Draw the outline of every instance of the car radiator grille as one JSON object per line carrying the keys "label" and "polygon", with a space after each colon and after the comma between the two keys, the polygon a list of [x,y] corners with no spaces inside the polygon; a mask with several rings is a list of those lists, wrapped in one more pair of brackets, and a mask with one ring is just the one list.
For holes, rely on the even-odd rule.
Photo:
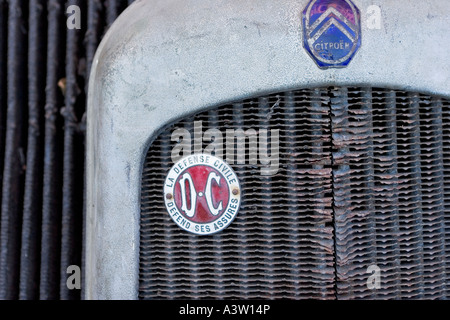
{"label": "car radiator grille", "polygon": [[[222,233],[206,238],[185,234],[174,225],[163,208],[162,187],[165,175],[170,167],[170,128],[157,139],[150,149],[144,170],[142,196],[140,298],[253,298],[448,298],[448,199],[450,191],[448,176],[450,110],[448,101],[423,95],[385,90],[325,88],[286,93],[239,103],[195,116],[214,128],[274,127],[282,129],[281,166],[277,176],[262,178],[257,167],[234,165],[244,189],[242,208],[233,224]],[[0,232],[0,299],[80,299],[80,291],[66,289],[67,266],[82,263],[83,181],[85,90],[94,53],[102,36],[118,15],[132,0],[29,0],[0,0],[0,177],[2,182]],[[66,7],[73,4],[81,6],[82,30],[70,31],[66,28]],[[381,268],[382,288],[374,292],[366,288],[366,268],[375,263]],[[193,119],[177,124],[191,129]]]}
{"label": "car radiator grille", "polygon": [[[0,180],[2,184],[0,231],[0,299],[81,299],[81,290],[69,290],[66,285],[67,269],[70,265],[82,266],[82,249],[84,146],[86,85],[94,54],[102,36],[118,15],[132,1],[120,0],[29,0],[0,0]],[[81,15],[81,30],[68,30],[66,8],[70,5],[79,5]]]}
{"label": "car radiator grille", "polygon": [[[196,114],[164,129],[151,145],[145,160],[142,179],[141,209],[140,278],[139,295],[140,299],[223,298],[250,299],[258,298],[321,299],[443,299],[449,298],[450,253],[450,102],[444,99],[413,92],[367,87],[327,87],[285,92],[238,102]],[[178,127],[193,131],[194,121],[202,121],[203,131],[213,128],[225,133],[227,129],[280,129],[280,169],[274,176],[261,176],[259,166],[247,164],[232,164],[240,180],[242,191],[242,206],[234,222],[223,232],[210,236],[197,236],[181,230],[171,219],[164,206],[163,187],[166,174],[172,165],[171,152],[177,141],[171,141],[171,134]],[[382,285],[378,290],[368,289],[369,266],[378,266]],[[236,148],[246,148],[245,143]]]}

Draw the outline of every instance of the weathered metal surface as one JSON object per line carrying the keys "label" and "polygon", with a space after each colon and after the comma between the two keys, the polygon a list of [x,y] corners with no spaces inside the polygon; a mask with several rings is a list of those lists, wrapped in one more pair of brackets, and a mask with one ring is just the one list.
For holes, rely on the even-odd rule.
{"label": "weathered metal surface", "polygon": [[[204,118],[209,127],[218,127],[224,117],[238,129],[253,123],[263,127],[275,122],[285,127],[282,172],[298,173],[276,178],[256,178],[258,170],[249,166],[237,166],[236,171],[247,185],[260,184],[242,196],[247,212],[231,235],[216,235],[204,243],[216,249],[211,254],[201,250],[193,237],[187,244],[197,250],[185,261],[196,266],[188,283],[182,286],[175,274],[166,273],[179,267],[172,263],[178,253],[178,245],[171,245],[164,249],[164,266],[169,285],[154,283],[169,297],[176,297],[180,289],[193,288],[192,297],[205,297],[201,292],[206,283],[208,295],[220,297],[234,296],[255,297],[301,297],[338,298],[443,298],[447,297],[449,222],[449,142],[450,104],[445,99],[390,90],[332,88],[307,90],[313,125],[308,129],[312,143],[311,154],[302,158],[310,164],[306,169],[300,161],[303,135],[295,134],[301,119],[289,116],[297,110],[295,94],[291,91],[281,95],[284,111],[268,110],[265,98],[250,110],[256,117],[249,122],[245,102],[229,106],[230,117],[213,109]],[[65,289],[66,264],[79,264],[81,260],[81,240],[83,149],[81,133],[85,126],[83,91],[100,38],[130,1],[101,0],[79,3],[88,14],[87,23],[79,33],[65,33],[65,0],[0,1],[0,104],[0,174],[3,178],[1,231],[0,298],[36,299],[80,298],[80,292]],[[285,221],[297,226],[306,221],[319,227],[306,231],[334,230],[336,292],[332,293],[328,284],[321,287],[311,279],[303,283],[305,271],[316,265],[301,264],[307,253],[298,245],[307,234],[312,246],[317,246],[317,261],[325,264],[329,281],[330,246],[322,234],[302,233]],[[384,287],[375,293],[366,289],[366,268],[369,263],[377,264],[382,270]],[[436,83],[445,83],[445,71],[428,73],[432,79],[423,84],[427,91],[445,93]],[[316,218],[301,217],[292,208],[304,209],[305,198],[315,204]],[[418,89],[422,80],[420,67],[408,70],[416,75],[407,81]],[[166,136],[160,147],[160,157],[170,158],[171,144]],[[143,281],[141,297],[153,297],[152,286]],[[334,226],[328,217],[330,198],[333,194],[335,207]],[[164,230],[164,242],[178,239],[175,230]],[[372,52],[362,50],[367,60],[379,51],[379,46],[369,42]],[[329,128],[320,120],[324,111],[331,112]],[[314,185],[331,176],[334,184],[332,195],[328,184]],[[322,78],[326,84],[349,79],[335,75],[330,79]],[[310,189],[302,177],[317,175]],[[265,36],[266,26],[257,22],[259,34]],[[316,78],[307,65],[305,80]],[[423,60],[423,53],[416,48],[412,55]],[[234,249],[237,260],[230,263],[228,256]],[[428,15],[430,25],[439,20],[436,16]],[[227,278],[235,281],[236,287],[227,287]],[[255,210],[262,213],[260,220],[251,215]],[[209,279],[219,282],[214,286],[207,286]],[[433,1],[421,4],[431,10]],[[209,258],[214,262],[208,265],[201,257]],[[271,292],[264,283],[276,285]],[[363,31],[372,38],[363,21]],[[282,183],[284,192],[274,190]],[[383,84],[399,83],[394,78]],[[282,259],[277,251],[288,253]],[[240,227],[251,232],[238,233]],[[284,219],[279,213],[289,214]],[[235,35],[228,39],[238,41]],[[202,278],[203,269],[208,275]]]}
{"label": "weathered metal surface", "polygon": [[[333,298],[328,284],[321,287],[311,279],[303,283],[304,271],[314,265],[300,264],[308,250],[298,245],[306,234],[317,251],[317,259],[326,265],[328,279],[330,248],[322,234],[300,233],[294,226],[307,222],[335,232],[335,278],[338,298],[443,298],[449,290],[445,280],[450,273],[448,258],[449,221],[450,105],[445,99],[390,90],[350,89],[308,89],[312,126],[308,128],[312,141],[311,154],[304,158],[309,167],[300,162],[303,135],[293,134],[303,118],[289,116],[297,110],[293,91],[282,94],[284,111],[268,112],[263,98],[252,111],[256,115],[267,114],[267,118],[251,119],[260,126],[282,122],[285,130],[282,172],[297,172],[283,177],[284,192],[277,192],[281,177],[257,179],[257,169],[239,165],[235,170],[246,185],[258,184],[243,199],[247,212],[231,235],[215,235],[204,243],[216,249],[211,253],[200,250],[194,238],[189,239],[188,246],[199,249],[185,263],[196,265],[187,286],[178,282],[177,275],[165,272],[169,285],[158,284],[166,296],[175,297],[181,288],[193,288],[193,297],[201,297],[202,285],[212,279],[218,283],[207,291],[209,295],[254,297],[263,292],[266,297],[306,297],[309,289],[311,297]],[[3,182],[0,260],[0,298],[42,299],[79,298],[80,292],[68,292],[65,287],[66,265],[81,262],[81,240],[83,149],[81,134],[85,125],[83,92],[99,40],[130,0],[99,0],[78,3],[87,14],[86,25],[71,39],[65,32],[65,0],[4,1],[0,0],[0,174]],[[170,116],[161,116],[157,125],[145,124],[144,141],[168,121],[178,120],[185,113],[215,105],[219,102],[284,87],[295,88],[321,84],[364,83],[403,86],[448,95],[448,65],[440,62],[441,52],[432,45],[446,42],[435,40],[442,34],[441,17],[433,12],[443,12],[444,2],[426,1],[420,4],[423,15],[411,30],[401,29],[418,12],[415,4],[406,8],[404,14],[394,18],[385,12],[381,31],[391,38],[401,38],[403,42],[392,43],[380,36],[380,31],[367,29],[364,13],[368,2],[361,1],[364,47],[347,72],[325,72],[320,76],[306,60],[302,48],[298,14],[307,1],[294,1],[291,7],[277,13],[285,20],[263,21],[256,16],[246,21],[216,19],[206,27],[177,25],[177,42],[162,42],[153,48],[175,66],[184,65],[172,59],[173,45],[195,50],[195,40],[208,41],[207,31],[217,22],[228,36],[211,38],[212,44],[222,40],[221,51],[211,62],[214,68],[207,69],[208,53],[188,55],[199,59],[190,72],[179,66],[176,72],[182,84],[191,76],[208,74],[226,66],[221,75],[229,82],[214,80],[222,86],[215,90],[199,80],[196,89],[174,96],[189,100],[183,110],[177,102],[144,106],[150,112],[171,104],[173,112]],[[383,271],[384,288],[375,294],[365,289],[368,263],[376,263]],[[235,128],[244,128],[249,124],[244,102],[230,107],[228,120],[233,122]],[[113,297],[119,292],[128,297],[137,297],[138,285],[129,290],[125,281],[116,273],[111,290],[101,297]],[[376,61],[388,52],[403,52],[408,44],[408,53],[396,62],[397,72],[386,63],[386,69]],[[132,173],[127,181],[138,186],[141,177],[134,166],[139,167],[143,152],[132,153],[138,160],[125,167],[122,173]],[[162,269],[176,270],[173,260],[179,252],[177,243],[164,249]],[[204,119],[209,127],[218,127],[225,116],[213,108]],[[307,209],[305,198],[315,204],[316,218],[299,216],[292,208]],[[331,181],[334,183],[335,225],[328,218]],[[266,35],[283,29],[292,46],[283,46],[281,40]],[[161,158],[170,159],[170,136],[159,146]],[[154,31],[165,24],[165,17],[146,18]],[[143,281],[141,297],[153,296],[151,284]],[[227,58],[233,51],[241,61],[249,61],[249,65],[235,65]],[[165,228],[163,241],[177,240],[177,232]],[[258,48],[246,58],[241,49],[250,43]],[[133,263],[120,262],[124,269],[109,269],[131,274]],[[331,113],[330,129],[320,120],[324,111]],[[269,65],[270,77],[264,77],[254,68]],[[265,288],[262,276],[267,270],[267,282],[278,286],[271,291]],[[317,175],[309,189],[302,177]],[[424,46],[412,48],[405,39],[413,39]],[[250,70],[255,71],[253,82],[241,74]],[[254,30],[241,39],[240,32],[254,25]],[[212,13],[206,7],[199,11],[211,20]],[[235,249],[236,261],[230,263],[227,255]],[[192,7],[182,5],[179,9],[188,16]],[[433,37],[419,38],[428,29],[433,30]],[[324,153],[332,155],[332,163],[322,161]],[[165,75],[163,62],[159,70],[148,74]],[[287,253],[280,265],[277,250]],[[303,77],[294,71],[299,60]],[[226,287],[227,279],[235,281],[236,287]],[[290,280],[280,280],[280,269]],[[115,275],[110,272],[101,274],[102,279]],[[319,187],[321,179],[334,179]],[[282,243],[279,239],[288,239],[294,246]],[[251,215],[261,209],[260,219]],[[86,271],[95,275],[89,262]],[[153,2],[152,8],[168,4]],[[201,257],[212,258],[209,266]],[[256,59],[254,54],[270,51]],[[433,49],[436,55],[425,60]],[[144,28],[134,14],[137,26]],[[251,231],[238,234],[239,228]],[[203,280],[202,269],[209,275]],[[302,79],[292,84],[288,79]],[[276,59],[284,53],[286,60]],[[254,278],[256,286],[248,286]],[[231,84],[224,91],[223,83]],[[109,237],[100,237],[107,244]],[[93,295],[91,285],[86,291]],[[427,65],[418,62],[429,60]]]}
{"label": "weathered metal surface", "polygon": [[[83,172],[84,166],[84,157],[77,153],[84,148],[84,142],[78,132],[78,125],[85,108],[84,99],[80,88],[82,84],[80,82],[79,75],[81,52],[82,45],[81,44],[82,36],[78,29],[67,29],[66,34],[65,95],[65,104],[61,111],[64,121],[63,177],[63,181],[61,229],[61,251],[60,274],[61,279],[67,278],[67,268],[72,265],[81,266],[82,219],[83,207],[83,176],[76,172]],[[79,297],[80,291],[70,290],[62,280],[60,283],[60,298],[65,300]],[[81,0],[76,1],[71,1],[71,5],[77,5],[81,11],[85,10]]]}
{"label": "weathered metal surface", "polygon": [[[361,12],[362,46],[346,69],[320,70],[310,58],[302,45],[301,13],[307,4],[306,0],[261,1],[257,4],[253,1],[224,2],[187,0],[179,1],[137,1],[112,25],[99,48],[92,69],[88,110],[87,169],[87,228],[86,241],[91,250],[86,258],[87,298],[111,298],[138,299],[139,275],[139,228],[141,184],[143,161],[148,147],[168,123],[174,123],[194,113],[202,112],[221,105],[278,92],[285,92],[300,88],[313,88],[327,86],[364,86],[392,88],[450,97],[450,66],[447,51],[441,48],[447,44],[449,3],[436,0],[428,0],[413,4],[407,1],[382,1],[380,28],[370,28],[368,10],[374,1],[364,0],[354,1]],[[349,128],[348,132],[357,132],[361,128]],[[337,158],[343,156],[335,152]]]}
{"label": "weathered metal surface", "polygon": [[26,49],[27,39],[22,30],[26,23],[26,16],[22,9],[25,1],[16,0],[8,2],[8,17],[7,82],[6,129],[2,193],[0,233],[0,299],[14,299],[18,297],[20,254],[20,246],[22,215],[22,208],[24,180],[23,155],[26,149],[26,132],[27,96],[26,70],[27,56],[22,54]]}
{"label": "weathered metal surface", "polygon": [[[296,298],[334,299],[334,251],[332,222],[330,113],[325,104],[328,100],[325,90],[301,90],[237,103],[197,115],[165,130],[152,146],[147,157],[143,171],[140,262],[140,298],[265,298],[269,299]],[[266,177],[261,175],[259,166],[245,164],[233,166],[239,178],[243,196],[240,211],[231,225],[219,234],[207,238],[189,235],[172,223],[162,200],[162,188],[170,161],[166,150],[171,150],[175,143],[171,141],[171,132],[180,127],[192,130],[193,120],[203,122],[203,131],[214,128],[224,132],[228,129],[280,128],[280,143],[281,168],[275,176]],[[236,150],[245,149],[248,154],[245,143],[236,145]]]}
{"label": "weathered metal surface", "polygon": [[44,300],[59,299],[60,266],[61,240],[61,213],[62,155],[62,131],[60,110],[63,105],[63,95],[57,85],[60,80],[64,78],[64,35],[63,31],[64,21],[64,4],[60,1],[53,1],[48,3],[47,60],[46,84],[45,121],[44,125],[45,129],[44,138],[43,191],[42,222],[41,254],[39,298]]}
{"label": "weathered metal surface", "polygon": [[[406,299],[445,299],[450,296],[446,284],[449,278],[447,251],[450,239],[447,228],[449,221],[444,204],[446,179],[444,159],[448,152],[449,101],[442,98],[395,90],[366,87],[332,87],[289,92],[240,102],[198,114],[169,127],[161,133],[149,149],[142,176],[140,271],[139,297],[143,299],[156,298],[223,298]],[[243,203],[235,224],[214,238],[206,239],[188,235],[171,224],[162,199],[162,186],[171,161],[169,152],[177,142],[171,142],[171,133],[179,127],[192,131],[194,120],[203,122],[203,130],[249,129],[255,126],[281,130],[280,172],[272,177],[261,177],[258,166],[233,164],[241,182]],[[381,288],[373,291],[367,285],[369,266],[377,266],[381,273]],[[245,144],[237,144],[236,149],[245,148]]]}
{"label": "weathered metal surface", "polygon": [[[69,265],[81,265],[82,243],[84,176],[84,156],[85,106],[87,78],[96,48],[107,27],[131,1],[121,0],[74,1],[56,0],[8,1],[0,0],[0,176],[3,186],[0,196],[2,200],[0,247],[0,299],[78,299],[82,297],[79,290],[68,290],[66,284],[67,275],[66,270]],[[80,6],[82,22],[81,30],[68,30],[66,26],[66,9],[69,4]]]}
{"label": "weathered metal surface", "polygon": [[31,0],[29,6],[28,61],[28,133],[24,197],[21,245],[19,299],[37,299],[39,295],[39,279],[41,255],[40,250],[42,211],[43,148],[44,126],[43,126],[45,95],[45,74],[46,56],[42,54],[36,54],[36,52],[46,52],[45,0]]}
{"label": "weathered metal surface", "polygon": [[[448,272],[446,248],[450,240],[446,234],[446,216],[444,208],[444,166],[443,143],[445,144],[442,107],[444,101],[437,97],[399,91],[352,88],[337,88],[331,90],[332,98],[333,153],[335,170],[333,187],[335,211],[337,290],[338,298],[345,299],[366,298],[389,299],[414,299],[449,298],[445,285],[448,280]],[[373,265],[381,269],[381,288],[377,290],[367,290],[368,267]]]}

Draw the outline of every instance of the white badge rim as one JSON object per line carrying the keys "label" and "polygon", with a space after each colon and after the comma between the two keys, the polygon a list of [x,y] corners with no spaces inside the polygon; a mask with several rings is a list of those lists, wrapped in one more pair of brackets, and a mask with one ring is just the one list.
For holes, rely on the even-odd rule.
{"label": "white badge rim", "polygon": [[[164,182],[164,199],[166,210],[174,223],[180,228],[190,233],[197,235],[211,235],[224,231],[234,221],[240,209],[241,201],[241,189],[238,177],[231,166],[223,160],[215,156],[201,153],[203,154],[195,154],[187,156],[179,160],[172,166],[167,175]],[[206,165],[219,171],[225,179],[228,187],[229,195],[229,200],[227,206],[219,218],[209,223],[196,223],[188,220],[189,226],[188,228],[177,221],[178,215],[183,216],[176,206],[174,204],[175,201],[174,194],[175,183],[180,175],[188,169],[198,165]],[[229,209],[235,210],[231,218],[221,227],[217,229],[214,225],[221,217],[229,211]],[[230,170],[227,178],[215,165],[223,164]],[[201,226],[204,226],[203,231],[208,226],[210,230],[209,232],[196,231],[196,225],[201,231]],[[191,164],[189,160],[195,157],[199,158],[199,163],[192,160]],[[232,202],[233,199],[238,202],[234,204]],[[236,208],[230,208],[233,204]],[[237,190],[237,194],[236,194],[232,192]],[[181,164],[183,168],[179,168]],[[178,169],[178,174],[175,170]]]}

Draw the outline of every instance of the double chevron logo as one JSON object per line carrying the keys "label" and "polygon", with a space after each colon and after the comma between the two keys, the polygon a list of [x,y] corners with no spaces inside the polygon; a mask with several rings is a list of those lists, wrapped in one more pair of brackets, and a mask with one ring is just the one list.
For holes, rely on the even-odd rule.
{"label": "double chevron logo", "polygon": [[355,55],[361,44],[361,35],[360,14],[358,8],[349,0],[311,0],[303,12],[303,42],[305,48],[320,68],[341,67],[347,66]]}

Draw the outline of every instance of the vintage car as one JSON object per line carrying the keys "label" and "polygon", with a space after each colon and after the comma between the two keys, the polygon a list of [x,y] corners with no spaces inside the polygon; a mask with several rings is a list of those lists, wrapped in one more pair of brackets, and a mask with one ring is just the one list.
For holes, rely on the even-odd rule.
{"label": "vintage car", "polygon": [[[411,1],[365,0],[221,0],[70,1],[71,9],[62,1],[14,1],[0,4],[3,35],[0,46],[2,74],[2,100],[5,130],[1,138],[4,160],[0,249],[0,298],[7,299],[344,299],[446,299],[450,297],[450,50],[450,2],[438,0]],[[25,15],[30,33],[27,39],[16,20]],[[76,14],[81,14],[81,26],[76,22]]]}

